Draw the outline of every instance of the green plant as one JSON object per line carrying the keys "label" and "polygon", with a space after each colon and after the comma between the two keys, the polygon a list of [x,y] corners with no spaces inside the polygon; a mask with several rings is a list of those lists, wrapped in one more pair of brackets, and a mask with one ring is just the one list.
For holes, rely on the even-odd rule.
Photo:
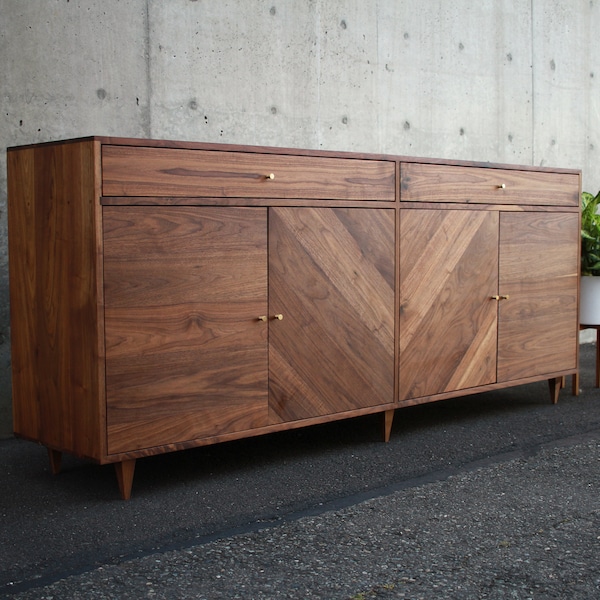
{"label": "green plant", "polygon": [[597,212],[600,201],[600,192],[595,196],[587,192],[583,192],[581,200],[582,217],[581,220],[581,275],[589,275],[600,276],[600,216]]}

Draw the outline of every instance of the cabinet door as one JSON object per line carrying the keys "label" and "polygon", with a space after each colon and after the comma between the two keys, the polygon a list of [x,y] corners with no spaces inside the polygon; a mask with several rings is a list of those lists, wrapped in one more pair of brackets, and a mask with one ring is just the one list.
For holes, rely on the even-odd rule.
{"label": "cabinet door", "polygon": [[496,382],[497,302],[490,298],[497,293],[498,277],[498,237],[499,213],[488,211],[407,209],[401,211],[400,242],[400,346],[399,377],[400,401]]}
{"label": "cabinet door", "polygon": [[266,425],[268,419],[267,372],[267,324],[257,318],[267,312],[267,250],[266,209],[250,208],[122,206],[105,207],[103,211],[108,452],[116,453],[182,442]]}
{"label": "cabinet door", "polygon": [[498,380],[505,381],[576,368],[578,335],[578,283],[579,215],[575,213],[502,213],[500,224],[500,294],[509,296],[508,300],[502,300],[499,305]]}
{"label": "cabinet door", "polygon": [[[394,262],[395,214],[393,210],[376,209],[274,208],[269,210],[269,298],[271,322],[269,330],[270,420],[274,423],[325,415],[394,402]],[[272,317],[280,314],[282,321]]]}

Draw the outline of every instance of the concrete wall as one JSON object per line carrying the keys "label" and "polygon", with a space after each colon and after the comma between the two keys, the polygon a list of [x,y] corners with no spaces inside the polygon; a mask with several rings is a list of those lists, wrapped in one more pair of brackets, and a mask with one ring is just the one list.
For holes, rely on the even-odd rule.
{"label": "concrete wall", "polygon": [[[364,151],[583,168],[584,189],[596,192],[600,187],[600,171],[596,168],[600,149],[600,44],[600,0],[210,0],[0,0],[0,147],[93,134]],[[10,374],[5,152],[0,152],[0,436],[10,435]]]}

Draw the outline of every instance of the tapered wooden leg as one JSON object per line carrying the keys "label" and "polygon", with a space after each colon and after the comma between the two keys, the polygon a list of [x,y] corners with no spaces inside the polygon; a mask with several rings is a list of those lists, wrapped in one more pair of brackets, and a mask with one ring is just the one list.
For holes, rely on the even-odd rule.
{"label": "tapered wooden leg", "polygon": [[579,371],[578,371],[572,375],[572,395],[577,396],[579,395],[579,389],[580,391],[579,382]]}
{"label": "tapered wooden leg", "polygon": [[548,379],[549,383],[549,388],[552,404],[558,404],[559,395],[561,387],[561,383],[562,377]]}
{"label": "tapered wooden leg", "polygon": [[59,474],[61,469],[62,452],[49,448],[47,448],[49,457],[50,467],[52,474],[55,475]]}
{"label": "tapered wooden leg", "polygon": [[115,464],[115,469],[122,500],[128,500],[130,499],[134,473],[136,460],[132,459],[130,460],[126,460]]}
{"label": "tapered wooden leg", "polygon": [[394,409],[384,411],[384,442],[389,442],[390,438],[394,415]]}

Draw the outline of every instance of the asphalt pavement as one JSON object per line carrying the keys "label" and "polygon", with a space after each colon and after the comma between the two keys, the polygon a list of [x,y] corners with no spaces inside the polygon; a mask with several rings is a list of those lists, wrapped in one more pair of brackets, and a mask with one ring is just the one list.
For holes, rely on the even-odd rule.
{"label": "asphalt pavement", "polygon": [[27,599],[111,598],[290,599],[450,598],[585,599],[600,598],[600,390],[594,387],[595,345],[581,346],[581,395],[571,396],[570,380],[557,405],[551,405],[546,381],[396,411],[390,443],[381,443],[381,416],[376,415],[138,460],[131,501],[120,500],[113,468],[64,456],[62,474],[51,476],[44,447],[14,439],[0,441],[0,596]]}

